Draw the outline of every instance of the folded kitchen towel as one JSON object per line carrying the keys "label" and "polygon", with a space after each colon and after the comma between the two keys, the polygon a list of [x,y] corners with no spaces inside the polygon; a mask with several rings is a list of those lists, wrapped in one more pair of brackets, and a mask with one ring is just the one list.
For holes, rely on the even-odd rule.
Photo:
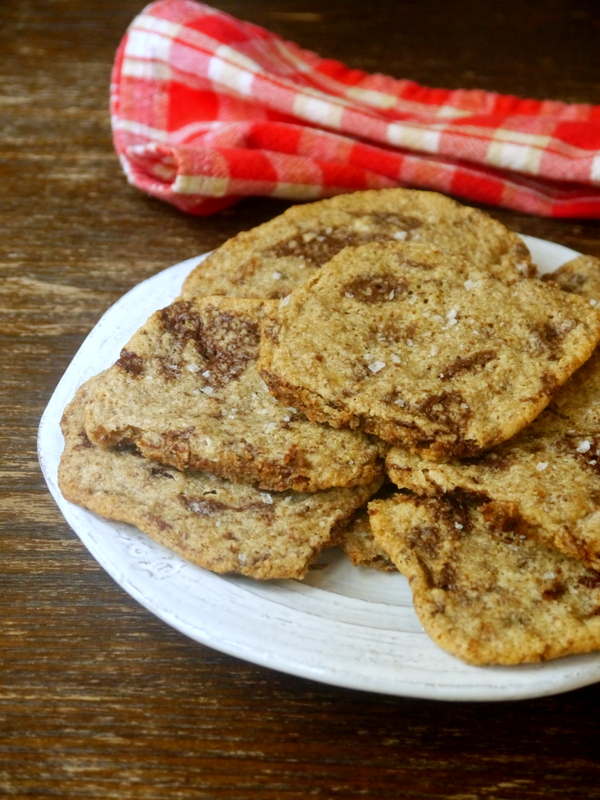
{"label": "folded kitchen towel", "polygon": [[111,111],[115,146],[129,181],[140,189],[194,214],[210,214],[234,203],[244,196],[259,195],[303,201],[361,189],[402,186],[432,189],[469,200],[551,217],[600,217],[600,106],[524,99],[481,91],[433,89],[378,74],[367,74],[305,50],[275,34],[192,0],[159,0],[146,7],[131,24],[117,52],[112,78]]}

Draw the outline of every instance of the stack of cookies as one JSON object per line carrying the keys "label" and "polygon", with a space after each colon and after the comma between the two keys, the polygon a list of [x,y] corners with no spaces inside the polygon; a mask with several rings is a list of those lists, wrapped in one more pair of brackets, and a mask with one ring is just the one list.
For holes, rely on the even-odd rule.
{"label": "stack of cookies", "polygon": [[600,648],[600,357],[593,353],[600,339],[600,261],[578,258],[542,282],[521,239],[485,214],[433,193],[397,189],[356,193],[289,209],[281,216],[224,244],[189,275],[176,302],[154,314],[126,345],[114,365],[82,386],[62,417],[65,446],[58,477],[64,497],[107,517],[129,522],[194,563],[217,572],[235,572],[256,578],[302,578],[322,548],[339,543],[354,563],[401,571],[409,579],[418,616],[435,642],[472,664],[516,664]]}

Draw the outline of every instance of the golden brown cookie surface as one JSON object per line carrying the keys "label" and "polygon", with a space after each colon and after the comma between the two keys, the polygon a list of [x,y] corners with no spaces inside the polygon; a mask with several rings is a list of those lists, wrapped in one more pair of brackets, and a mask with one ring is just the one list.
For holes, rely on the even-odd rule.
{"label": "golden brown cookie surface", "polygon": [[389,556],[374,538],[370,527],[368,511],[366,506],[358,510],[348,523],[335,535],[335,541],[348,557],[354,566],[362,566],[386,572],[392,571],[396,569]]}
{"label": "golden brown cookie surface", "polygon": [[464,206],[438,193],[403,189],[389,189],[346,194],[308,204],[291,207],[278,217],[230,240],[215,251],[188,276],[182,291],[183,299],[198,295],[221,295],[266,298],[283,298],[346,246],[356,246],[374,241],[418,241],[468,257],[480,267],[509,280],[535,273],[527,248],[519,237],[482,211]]}
{"label": "golden brown cookie surface", "polygon": [[393,448],[386,459],[389,475],[398,486],[410,489],[420,494],[438,495],[458,488],[492,500],[501,508],[507,520],[524,521],[538,540],[579,558],[596,569],[600,569],[600,351],[597,350],[590,359],[557,394],[548,408],[531,424],[511,440],[476,459],[434,464],[398,448]]}
{"label": "golden brown cookie surface", "polygon": [[317,491],[336,486],[367,485],[382,475],[385,446],[358,432],[338,431],[321,424],[311,423],[293,407],[285,407],[272,397],[256,371],[260,323],[264,310],[264,301],[217,297],[178,301],[152,315],[121,352],[119,360],[99,378],[86,414],[86,430],[93,443],[110,446],[125,442],[134,444],[145,456],[180,469],[207,470],[231,480],[244,480],[267,490]]}
{"label": "golden brown cookie surface", "polygon": [[600,259],[593,256],[581,255],[566,263],[553,272],[543,276],[543,280],[551,281],[565,291],[583,296],[590,301],[592,305],[600,310]]}
{"label": "golden brown cookie surface", "polygon": [[600,648],[600,575],[574,559],[533,542],[520,529],[503,530],[486,518],[493,510],[470,503],[459,496],[428,499],[397,495],[391,499],[368,503],[375,537],[409,581],[416,611],[425,629],[437,644],[470,664],[481,665],[509,665],[543,661],[574,653],[584,653]]}
{"label": "golden brown cookie surface", "polygon": [[585,301],[535,279],[522,279],[510,284],[476,268],[466,260],[425,245],[384,242],[346,249],[282,301],[265,326],[258,369],[271,390],[282,402],[302,409],[312,419],[371,432],[389,443],[405,446],[432,458],[475,455],[514,435],[544,408],[553,392],[589,357],[600,336],[600,318]]}
{"label": "golden brown cookie surface", "polygon": [[184,473],[149,461],[130,449],[115,450],[94,446],[87,437],[83,426],[85,412],[96,378],[80,388],[65,412],[61,423],[66,444],[59,468],[59,486],[65,498],[105,517],[130,523],[192,563],[218,573],[234,572],[258,579],[285,578],[301,578],[320,549],[329,542],[333,529],[343,522],[377,490],[379,484],[351,489],[335,489],[309,494],[290,491],[278,493],[262,492],[250,486],[223,480],[209,473],[195,472]]}

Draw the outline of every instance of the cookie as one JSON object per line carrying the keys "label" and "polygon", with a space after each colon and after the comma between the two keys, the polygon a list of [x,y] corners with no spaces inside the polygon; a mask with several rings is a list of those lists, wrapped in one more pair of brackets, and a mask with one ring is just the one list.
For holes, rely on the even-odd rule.
{"label": "cookie", "polygon": [[94,392],[95,378],[81,388],[65,411],[61,425],[65,440],[65,448],[59,465],[59,486],[65,498],[104,517],[132,524],[188,561],[218,573],[237,573],[257,579],[302,578],[315,556],[330,540],[334,529],[341,524],[377,490],[379,483],[354,489],[334,489],[310,494],[291,491],[276,493],[262,492],[250,486],[226,481],[208,473],[194,472],[183,473],[173,468],[164,467],[142,457],[132,448],[109,449],[93,445],[85,433],[84,424],[85,408]]}
{"label": "cookie", "polygon": [[584,297],[595,307],[600,303],[600,259],[593,256],[581,255],[566,263],[553,272],[543,276],[543,280],[552,282],[560,288],[567,292],[578,294]]}
{"label": "cookie", "polygon": [[580,559],[589,566],[600,571],[600,349],[588,361],[559,392],[545,411],[530,425],[511,440],[478,458],[461,461],[456,459],[444,464],[434,464],[399,448],[393,448],[386,459],[389,476],[399,486],[421,494],[440,495],[458,488],[481,498],[493,500],[502,511],[506,527],[524,523],[537,540]]}
{"label": "cookie", "polygon": [[284,407],[270,395],[256,368],[264,301],[219,297],[177,302],[153,314],[122,350],[119,360],[101,376],[86,412],[86,430],[92,443],[109,447],[124,443],[133,444],[144,456],[179,469],[207,470],[224,478],[251,483],[269,491],[318,491],[333,487],[367,485],[382,476],[385,449],[381,443],[356,431],[337,431],[325,425],[313,423],[292,407]]}
{"label": "cookie", "polygon": [[355,513],[351,520],[335,535],[335,541],[348,557],[354,566],[361,566],[379,570],[384,572],[395,571],[395,567],[389,556],[374,538],[371,529],[366,505]]}
{"label": "cookie", "polygon": [[535,279],[523,279],[510,284],[473,266],[469,261],[426,245],[386,242],[345,249],[280,303],[265,325],[258,370],[273,393],[284,403],[301,409],[313,420],[372,433],[392,444],[407,447],[432,459],[473,456],[514,435],[545,407],[554,391],[589,357],[600,337],[600,317],[586,301]]}
{"label": "cookie", "polygon": [[433,192],[402,189],[383,189],[346,194],[312,203],[292,207],[274,219],[227,241],[191,272],[184,284],[181,297],[188,298],[198,295],[228,295],[263,298],[283,298],[346,246],[363,244],[373,241],[419,241],[468,257],[478,266],[510,281],[535,272],[528,250],[520,238],[482,211],[464,206],[449,198]]}
{"label": "cookie", "polygon": [[368,503],[374,536],[409,581],[416,612],[426,631],[438,645],[471,665],[511,665],[544,661],[575,653],[586,653],[600,648],[600,574],[586,568],[578,561],[533,541],[519,529],[504,529],[495,523],[493,509],[466,501],[459,496],[444,496],[434,500],[398,495],[392,499]]}

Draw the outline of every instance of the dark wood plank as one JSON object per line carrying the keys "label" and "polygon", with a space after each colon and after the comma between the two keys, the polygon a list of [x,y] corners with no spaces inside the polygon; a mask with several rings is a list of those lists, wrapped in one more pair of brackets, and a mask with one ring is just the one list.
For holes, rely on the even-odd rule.
{"label": "dark wood plank", "polygon": [[[4,0],[0,10],[0,232],[0,556],[0,796],[27,798],[294,800],[302,798],[452,798],[456,800],[522,800],[600,798],[598,687],[530,701],[500,704],[442,703],[374,695],[325,686],[244,663],[186,639],[141,608],[102,571],[67,526],[46,489],[37,463],[35,438],[40,415],[65,367],[104,310],[129,288],[163,268],[213,247],[284,210],[284,202],[255,199],[208,219],[189,217],[128,187],[112,149],[108,111],[108,83],[114,51],[126,27],[143,5],[132,0],[71,0],[34,4],[21,0]],[[283,0],[269,3],[224,1],[217,7],[275,30],[309,48],[358,68],[409,78],[431,86],[481,88],[533,97],[592,103],[600,98],[597,53],[600,18],[596,3],[543,0],[537,4],[423,0],[356,2],[352,0]],[[492,212],[512,228],[600,256],[599,222],[538,219],[497,209]]]}

